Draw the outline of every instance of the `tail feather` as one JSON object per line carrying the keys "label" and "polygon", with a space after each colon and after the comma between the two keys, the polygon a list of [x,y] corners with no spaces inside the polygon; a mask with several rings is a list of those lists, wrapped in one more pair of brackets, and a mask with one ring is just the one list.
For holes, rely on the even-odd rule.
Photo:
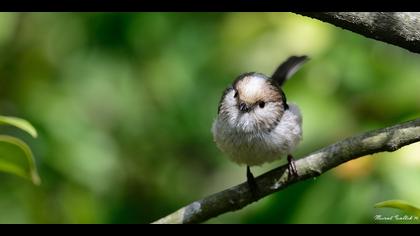
{"label": "tail feather", "polygon": [[283,85],[285,81],[289,79],[295,72],[297,72],[300,67],[309,59],[308,57],[304,55],[305,56],[292,56],[290,57],[284,62],[280,65],[279,66],[273,74],[271,78],[271,79],[275,80],[281,87]]}

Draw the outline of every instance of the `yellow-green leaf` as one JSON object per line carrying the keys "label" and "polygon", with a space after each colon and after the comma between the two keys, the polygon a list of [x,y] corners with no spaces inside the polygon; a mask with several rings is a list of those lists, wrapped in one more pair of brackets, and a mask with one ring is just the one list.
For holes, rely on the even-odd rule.
{"label": "yellow-green leaf", "polygon": [[24,154],[25,157],[28,164],[29,169],[25,169],[23,166],[19,166],[18,164],[6,161],[1,157],[5,155],[0,152],[0,171],[2,171],[16,175],[30,180],[36,185],[40,185],[41,181],[37,171],[34,159],[32,152],[27,144],[21,140],[7,135],[0,135],[0,142],[2,142],[17,146]]}
{"label": "yellow-green leaf", "polygon": [[1,171],[13,174],[24,178],[28,178],[28,176],[25,170],[22,166],[16,165],[16,164],[5,161],[4,161],[0,159],[0,171]]}
{"label": "yellow-green leaf", "polygon": [[404,201],[400,200],[387,200],[389,201],[385,201],[375,204],[375,208],[392,208],[399,209],[407,213],[415,215],[420,217],[420,209]]}
{"label": "yellow-green leaf", "polygon": [[28,133],[35,138],[37,137],[37,132],[35,128],[27,121],[23,119],[15,117],[1,116],[0,117],[0,125],[9,125],[14,126],[18,128],[23,130]]}

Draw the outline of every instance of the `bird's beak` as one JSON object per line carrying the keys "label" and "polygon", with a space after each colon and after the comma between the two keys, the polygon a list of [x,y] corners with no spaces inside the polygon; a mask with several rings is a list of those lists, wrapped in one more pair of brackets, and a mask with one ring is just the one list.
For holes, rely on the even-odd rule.
{"label": "bird's beak", "polygon": [[249,112],[250,108],[250,106],[249,106],[244,102],[240,102],[239,106],[239,110],[242,112]]}

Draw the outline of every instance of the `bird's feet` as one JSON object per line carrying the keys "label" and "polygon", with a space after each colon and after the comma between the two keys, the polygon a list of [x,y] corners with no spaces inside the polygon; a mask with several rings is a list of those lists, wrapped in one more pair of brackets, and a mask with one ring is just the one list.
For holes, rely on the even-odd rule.
{"label": "bird's feet", "polygon": [[247,166],[247,174],[246,172],[247,178],[247,183],[250,189],[250,191],[253,197],[256,198],[257,198],[258,194],[258,187],[257,185],[254,177],[250,170],[250,168],[251,167]]}
{"label": "bird's feet", "polygon": [[287,157],[288,163],[288,177],[290,178],[294,177],[298,177],[299,176],[297,172],[295,162],[292,155],[290,153]]}

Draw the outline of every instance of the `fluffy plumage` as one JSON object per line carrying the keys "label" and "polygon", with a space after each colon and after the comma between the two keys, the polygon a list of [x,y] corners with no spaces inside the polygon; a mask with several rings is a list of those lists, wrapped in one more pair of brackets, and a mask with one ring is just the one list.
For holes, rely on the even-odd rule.
{"label": "fluffy plumage", "polygon": [[[245,164],[249,166],[260,165],[283,157],[291,153],[302,139],[302,117],[299,108],[294,104],[289,104],[278,82],[262,74],[253,72],[243,74],[238,77],[231,86],[226,89],[223,94],[219,106],[218,115],[213,124],[212,129],[213,136],[218,148],[228,155],[231,160],[239,164]],[[282,79],[281,83],[308,58],[304,56],[302,57],[291,57],[281,65],[277,69],[273,76],[278,79]]]}

